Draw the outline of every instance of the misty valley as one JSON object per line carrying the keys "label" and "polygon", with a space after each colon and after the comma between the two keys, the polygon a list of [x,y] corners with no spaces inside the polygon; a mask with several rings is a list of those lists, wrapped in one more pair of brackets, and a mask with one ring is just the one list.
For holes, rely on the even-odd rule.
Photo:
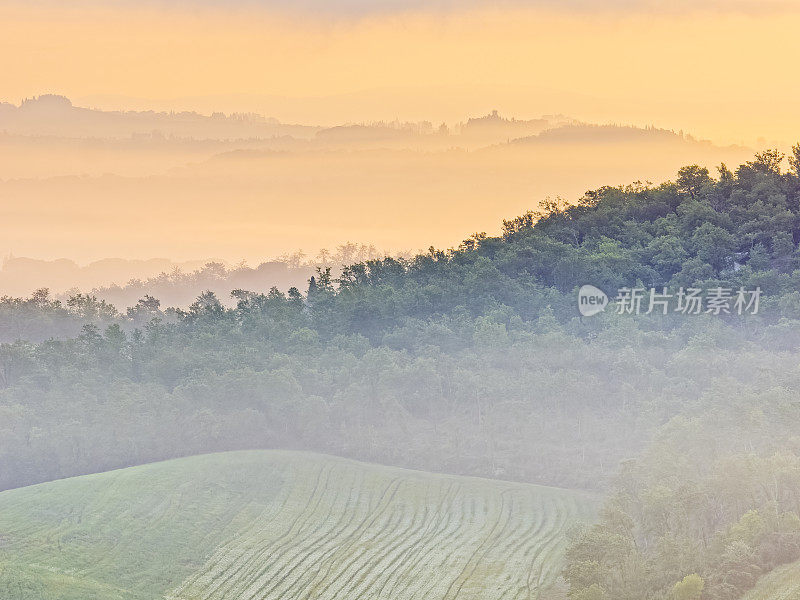
{"label": "misty valley", "polygon": [[[355,597],[380,597],[394,580],[391,597],[406,597],[397,581],[414,553],[447,538],[477,554],[440,563],[430,582],[444,597],[457,596],[612,598],[672,597],[700,585],[708,598],[755,597],[762,576],[800,559],[800,460],[797,434],[800,334],[800,257],[797,252],[800,150],[796,148],[789,173],[781,171],[778,152],[766,151],[733,171],[722,165],[716,177],[698,165],[681,168],[673,183],[600,188],[568,206],[555,203],[504,222],[501,236],[475,234],[453,249],[401,257],[372,258],[337,269],[318,266],[303,290],[235,291],[230,303],[205,290],[188,307],[165,307],[148,295],[123,311],[90,294],[54,299],[47,290],[0,301],[2,439],[3,572],[1,581],[12,597],[59,597],[63,586],[97,598],[122,580],[133,582],[116,592],[120,598],[228,598],[252,586],[254,597],[340,597],[349,584]],[[661,289],[759,288],[764,296],[757,312],[624,314],[611,303],[599,314],[580,316],[576,282],[592,282],[599,293],[640,285]],[[390,477],[367,497],[356,487],[334,488],[325,456],[356,458],[347,471],[360,482],[378,464],[420,470],[438,490],[411,487],[401,495]],[[109,544],[109,552],[132,552],[102,528],[121,509],[120,530],[156,536],[149,565],[113,560],[86,569],[85,542]],[[213,542],[186,547],[186,520],[214,488]],[[419,542],[373,572],[372,539],[394,530],[399,544],[416,530]],[[164,486],[173,476],[177,491],[147,501],[140,518],[171,524],[139,531],[137,489],[149,489],[150,475]],[[516,508],[515,489],[530,495],[560,493],[537,508]],[[449,529],[453,502],[467,502],[467,520],[475,530]],[[496,507],[465,496],[468,483],[497,490]],[[540,554],[553,529],[513,519],[551,519],[560,514],[552,553]],[[491,556],[509,572],[508,579],[475,575]],[[272,456],[251,451],[281,449],[288,463],[257,469]],[[276,477],[293,481],[288,499],[271,496]],[[376,578],[360,589],[349,570],[357,565]],[[40,567],[56,555],[61,566],[53,573]],[[338,535],[349,541],[347,552],[333,550]],[[218,568],[232,588],[217,586]],[[511,545],[520,553],[512,569]],[[190,455],[193,462],[169,462]]]}
{"label": "misty valley", "polygon": [[1,0],[0,5],[0,600],[800,600],[800,113],[797,109],[800,4],[785,0],[380,0],[113,0]]}

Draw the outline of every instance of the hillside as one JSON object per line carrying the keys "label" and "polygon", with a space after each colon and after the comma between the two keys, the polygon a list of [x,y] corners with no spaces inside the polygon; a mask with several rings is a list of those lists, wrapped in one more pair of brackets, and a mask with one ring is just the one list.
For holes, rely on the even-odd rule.
{"label": "hillside", "polygon": [[324,598],[536,598],[558,579],[566,531],[574,521],[591,517],[593,502],[587,495],[557,489],[388,468],[307,453],[254,451],[205,455],[47,483],[0,493],[0,596],[5,600],[141,600],[167,597],[176,600],[257,598],[261,599]]}
{"label": "hillside", "polygon": [[[705,600],[741,600],[765,573],[800,559],[800,441],[797,437],[797,399],[800,395],[800,144],[787,159],[777,150],[764,151],[733,170],[721,165],[716,176],[697,164],[680,168],[675,183],[604,187],[584,194],[572,207],[556,200],[502,223],[502,236],[474,233],[455,249],[351,264],[338,279],[323,269],[310,278],[306,293],[239,289],[234,308],[206,291],[184,311],[166,309],[149,297],[121,315],[91,296],[71,296],[64,305],[41,292],[27,299],[0,298],[0,324],[46,333],[60,324],[85,322],[78,337],[0,344],[0,465],[0,486],[7,489],[175,457],[252,448],[302,449],[399,467],[603,491],[607,501],[597,523],[572,537],[564,574],[573,600],[670,600],[703,584]],[[395,585],[353,574],[363,562],[314,543],[284,555],[283,536],[313,539],[319,517],[298,517],[300,509],[272,520],[284,529],[241,537],[211,558],[233,533],[204,536],[207,547],[187,556],[164,556],[157,563],[180,565],[156,591],[176,590],[175,599],[225,597],[244,588],[255,598],[294,592],[260,585],[264,581],[297,585],[315,598],[329,593],[349,598],[371,585]],[[426,561],[431,580],[461,586],[438,573],[479,577],[494,591],[499,580],[478,571],[492,561],[492,516],[477,539],[458,537],[452,564]],[[297,495],[314,511],[340,513],[337,502],[345,503],[379,558],[393,538],[374,539],[368,514],[378,498],[365,500],[368,508],[309,491]],[[624,303],[590,318],[578,312],[577,286],[590,283],[612,298],[636,290],[653,304],[627,308]],[[375,522],[392,531],[417,528],[414,519],[390,510]],[[375,558],[368,573],[395,573],[402,560]],[[497,576],[523,572],[503,548]],[[441,514],[459,513],[459,505],[492,505],[481,496],[441,507]],[[442,494],[432,491],[420,513],[436,515]],[[292,570],[299,558],[327,565]],[[341,590],[327,578],[340,576],[355,587]],[[15,556],[37,546],[21,536]],[[263,563],[273,541],[281,560]],[[701,303],[689,310],[688,290],[699,292]],[[409,544],[442,546],[439,536]],[[368,485],[357,498],[381,496]],[[93,576],[94,582],[120,581],[120,577]],[[50,564],[32,555],[23,565]],[[469,556],[477,556],[481,566],[473,572]],[[524,590],[513,576],[503,584]],[[532,524],[511,522],[517,533]],[[130,581],[151,581],[136,571]],[[401,485],[395,498],[411,494]],[[659,309],[655,297],[670,299]]]}
{"label": "hillside", "polygon": [[777,569],[760,580],[755,588],[742,599],[744,600],[795,600],[800,597],[800,561]]}
{"label": "hillside", "polygon": [[74,106],[70,99],[59,95],[46,94],[24,100],[19,106],[5,102],[0,102],[0,122],[4,133],[29,136],[50,136],[66,138],[96,138],[117,139],[151,137],[161,138],[170,137],[216,140],[251,138],[271,138],[276,136],[289,135],[300,138],[313,136],[319,127],[283,124],[274,119],[250,113],[244,114],[231,114],[215,113],[210,116],[199,114],[195,112],[107,111],[84,107]]}

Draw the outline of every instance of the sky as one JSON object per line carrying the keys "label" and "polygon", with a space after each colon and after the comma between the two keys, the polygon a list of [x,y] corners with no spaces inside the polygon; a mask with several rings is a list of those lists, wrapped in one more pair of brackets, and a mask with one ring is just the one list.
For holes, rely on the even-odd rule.
{"label": "sky", "polygon": [[523,118],[558,112],[594,122],[619,122],[682,129],[720,143],[787,144],[800,137],[800,111],[795,110],[800,81],[795,75],[795,59],[800,53],[800,10],[797,3],[776,0],[740,1],[659,2],[567,0],[491,1],[405,0],[257,0],[164,2],[159,0],[57,3],[49,0],[4,0],[0,9],[0,100],[17,103],[24,98],[52,91],[100,108],[136,108],[255,111],[284,120],[331,124],[345,121],[401,118],[453,122],[494,109]]}
{"label": "sky", "polygon": [[[455,245],[475,231],[498,232],[502,220],[533,208],[547,196],[576,200],[589,188],[671,178],[681,165],[701,160],[712,169],[723,160],[775,146],[785,151],[800,140],[800,79],[795,75],[800,48],[800,1],[764,0],[591,1],[587,0],[209,0],[0,0],[0,101],[19,105],[24,99],[48,93],[66,95],[76,106],[121,110],[254,112],[289,123],[328,125],[396,120],[454,124],[494,111],[520,120],[558,114],[591,123],[651,126],[689,133],[717,146],[589,146],[536,151],[524,146],[512,153],[379,154],[344,151],[336,155],[299,151],[282,162],[271,155],[243,164],[192,155],[190,167],[180,153],[161,159],[159,145],[76,146],[46,138],[24,141],[0,133],[0,165],[0,254],[88,261],[107,257],[248,260],[252,263],[301,248],[310,253],[350,241],[401,251]],[[54,168],[46,177],[3,173],[29,155]],[[90,152],[100,152],[125,165],[109,176]]]}
{"label": "sky", "polygon": [[336,0],[169,0],[106,0],[105,5],[128,6],[140,6],[145,2],[155,6],[206,7],[243,7],[249,9],[257,8],[298,13],[322,13],[350,18],[379,13],[395,13],[413,10],[433,10],[455,12],[466,7],[490,7],[511,8],[516,7],[539,8],[557,8],[561,10],[590,12],[633,11],[670,12],[703,9],[754,12],[785,10],[793,5],[790,0],[761,0],[757,3],[750,0],[673,0],[667,3],[662,0],[606,0],[602,3],[595,0]]}

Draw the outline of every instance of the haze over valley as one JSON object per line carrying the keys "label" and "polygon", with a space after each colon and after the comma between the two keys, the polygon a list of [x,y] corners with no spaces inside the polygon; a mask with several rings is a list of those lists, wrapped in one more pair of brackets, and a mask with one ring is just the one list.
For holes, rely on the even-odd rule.
{"label": "haze over valley", "polygon": [[[588,190],[602,185],[665,181],[685,162],[737,164],[752,154],[750,148],[716,145],[681,132],[610,124],[588,124],[559,114],[523,120],[493,112],[457,123],[406,122],[346,123],[329,128],[311,124],[283,124],[262,114],[111,112],[74,106],[65,96],[45,95],[23,101],[20,105],[0,104],[0,191],[3,228],[2,255],[36,260],[7,262],[0,272],[7,293],[28,294],[38,287],[48,287],[58,294],[75,287],[83,291],[170,272],[176,265],[190,272],[208,262],[222,261],[230,268],[245,260],[253,267],[301,251],[314,262],[321,250],[331,251],[348,242],[376,247],[378,253],[402,254],[433,246],[454,248],[471,231],[497,232],[503,219],[536,207],[543,199],[560,197],[573,201]],[[82,267],[103,259],[120,259],[92,269],[96,276],[67,282],[56,266],[37,261],[70,260]]]}
{"label": "haze over valley", "polygon": [[800,77],[800,3],[791,0],[152,0],[1,0],[0,33],[0,600],[800,600]]}

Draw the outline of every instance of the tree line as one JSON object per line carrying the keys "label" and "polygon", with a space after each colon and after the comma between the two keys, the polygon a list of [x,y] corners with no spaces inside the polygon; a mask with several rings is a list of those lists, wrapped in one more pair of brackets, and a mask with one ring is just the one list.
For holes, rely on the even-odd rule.
{"label": "tree line", "polygon": [[[593,190],[569,207],[558,200],[504,222],[502,236],[472,235],[457,248],[430,251],[410,258],[381,258],[348,265],[337,278],[326,268],[318,269],[305,290],[233,291],[232,304],[204,292],[187,309],[165,308],[158,299],[147,295],[123,312],[91,295],[76,295],[61,303],[42,290],[27,298],[0,298],[0,485],[0,489],[201,452],[247,448],[297,448],[416,468],[605,491],[608,500],[596,525],[574,533],[566,573],[574,599],[691,597],[736,598],[775,565],[797,558],[800,482],[796,433],[800,339],[800,147],[795,148],[784,173],[782,154],[767,150],[733,171],[721,164],[715,175],[696,165],[681,168],[675,181],[656,186],[637,184]],[[576,289],[588,282],[612,294],[621,287],[762,289],[759,314],[621,315],[610,309],[590,319],[578,315]]]}

